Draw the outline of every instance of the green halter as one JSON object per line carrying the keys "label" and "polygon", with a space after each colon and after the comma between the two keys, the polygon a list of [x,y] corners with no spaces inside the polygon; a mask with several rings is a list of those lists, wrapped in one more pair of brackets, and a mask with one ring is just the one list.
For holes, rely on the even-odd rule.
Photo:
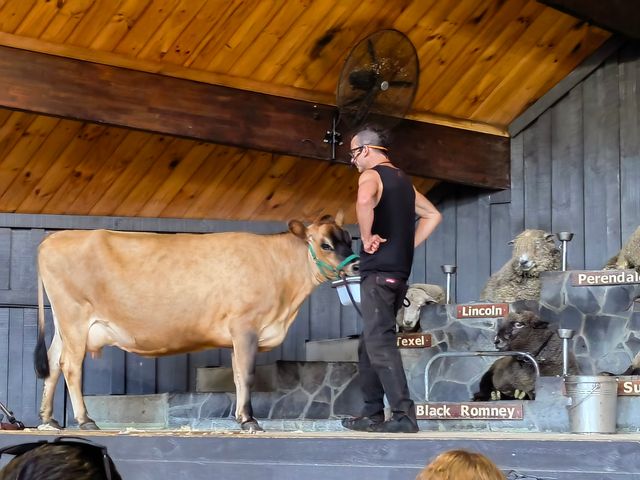
{"label": "green halter", "polygon": [[336,279],[340,278],[340,271],[347,265],[353,261],[358,260],[359,256],[355,254],[352,254],[346,258],[336,267],[334,267],[318,259],[312,246],[310,242],[308,246],[311,256],[314,261],[322,274],[328,279]]}

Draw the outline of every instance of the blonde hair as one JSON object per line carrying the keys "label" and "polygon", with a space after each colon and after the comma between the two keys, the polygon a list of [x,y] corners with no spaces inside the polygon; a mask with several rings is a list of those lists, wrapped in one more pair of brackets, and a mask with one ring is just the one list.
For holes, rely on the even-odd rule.
{"label": "blonde hair", "polygon": [[463,450],[452,450],[440,454],[418,474],[415,480],[506,480],[505,476],[491,460],[482,454]]}

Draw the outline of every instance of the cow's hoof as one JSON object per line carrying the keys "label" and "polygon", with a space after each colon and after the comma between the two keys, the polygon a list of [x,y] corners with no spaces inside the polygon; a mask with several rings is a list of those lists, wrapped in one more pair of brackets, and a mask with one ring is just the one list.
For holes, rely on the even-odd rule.
{"label": "cow's hoof", "polygon": [[78,426],[82,430],[100,430],[99,428],[93,420],[89,420],[89,421],[83,423]]}
{"label": "cow's hoof", "polygon": [[50,419],[49,421],[44,422],[37,427],[38,430],[61,430],[62,426],[54,419]]}
{"label": "cow's hoof", "polygon": [[262,432],[265,430],[263,430],[255,419],[252,419],[241,423],[241,430],[250,433]]}

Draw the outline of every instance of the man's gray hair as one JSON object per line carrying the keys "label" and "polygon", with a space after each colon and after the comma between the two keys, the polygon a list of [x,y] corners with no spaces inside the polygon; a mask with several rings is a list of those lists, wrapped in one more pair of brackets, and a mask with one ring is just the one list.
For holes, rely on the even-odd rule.
{"label": "man's gray hair", "polygon": [[389,140],[388,133],[384,130],[378,127],[372,126],[367,126],[362,129],[356,133],[357,142],[359,146],[368,145],[373,145],[382,147],[387,148],[389,147]]}

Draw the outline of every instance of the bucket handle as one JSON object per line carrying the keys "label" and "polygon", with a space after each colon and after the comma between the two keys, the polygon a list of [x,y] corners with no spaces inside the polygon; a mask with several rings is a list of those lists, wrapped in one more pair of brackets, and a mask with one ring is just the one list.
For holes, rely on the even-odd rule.
{"label": "bucket handle", "polygon": [[590,396],[595,392],[600,390],[602,386],[598,383],[596,383],[589,393],[583,396],[584,397],[574,405],[573,402],[573,397],[570,397],[572,402],[572,404],[571,405],[567,405],[567,409],[574,409],[578,407],[582,403]]}

